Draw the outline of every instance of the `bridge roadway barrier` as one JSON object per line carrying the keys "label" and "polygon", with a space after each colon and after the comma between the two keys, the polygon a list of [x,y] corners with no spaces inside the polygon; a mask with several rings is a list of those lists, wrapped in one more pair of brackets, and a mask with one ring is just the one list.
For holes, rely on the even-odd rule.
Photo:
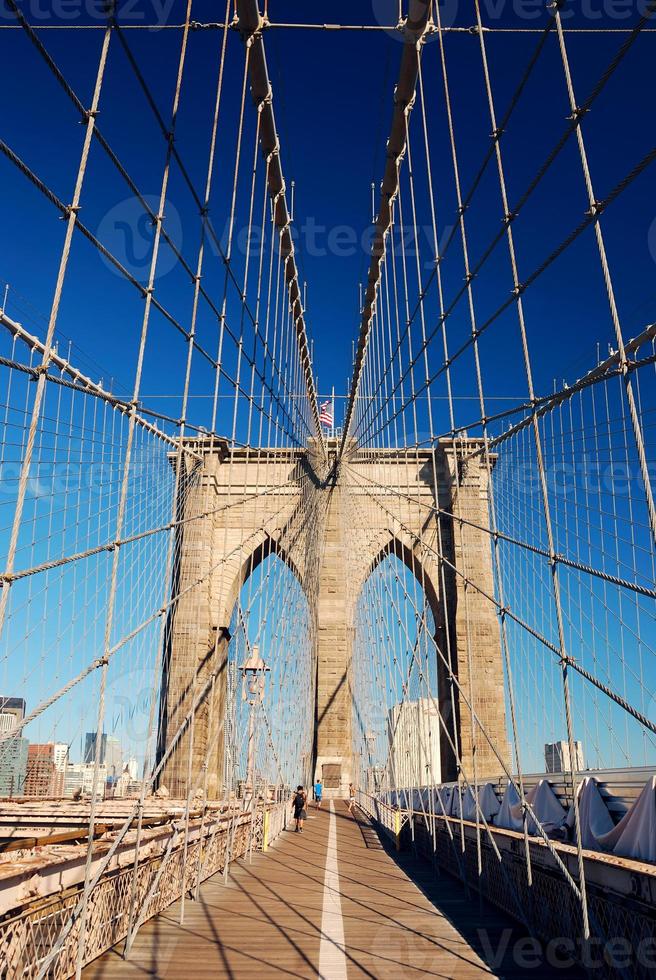
{"label": "bridge roadway barrier", "polygon": [[[184,884],[188,894],[193,894],[197,883],[225,869],[225,864],[254,850],[264,850],[285,828],[290,810],[288,802],[257,804],[252,814],[223,803],[191,814],[185,857],[184,801],[167,800],[166,806],[146,803],[135,875],[136,825],[124,836],[88,901],[87,924],[84,937],[84,964],[88,963],[127,937],[132,906],[140,924],[168,907],[181,896]],[[57,813],[57,803],[51,803],[49,816],[29,806],[23,820],[26,848],[17,850],[18,837],[0,843],[0,977],[37,978],[41,967],[80,900],[84,885],[87,846],[83,812],[78,817],[78,842],[61,842],[61,837],[76,837],[70,828],[62,834],[62,825],[71,822]],[[104,804],[97,819],[103,833],[94,840],[91,876],[109,850],[120,822],[120,807]],[[80,939],[79,924],[73,928],[47,974],[49,980],[63,980],[75,973]],[[38,844],[31,834],[50,823],[59,832],[38,836]]]}
{"label": "bridge roadway barrier", "polygon": [[[656,865],[588,850],[583,852],[592,939],[587,946],[582,942],[581,905],[543,840],[529,838],[529,851],[532,882],[529,886],[524,834],[490,826],[489,831],[474,822],[397,808],[368,793],[359,792],[359,805],[394,841],[398,849],[412,847],[417,854],[462,881],[513,918],[524,923],[545,949],[550,945],[558,962],[582,965],[595,978],[650,980],[656,975]],[[576,847],[553,840],[552,845],[574,881],[578,879]]]}

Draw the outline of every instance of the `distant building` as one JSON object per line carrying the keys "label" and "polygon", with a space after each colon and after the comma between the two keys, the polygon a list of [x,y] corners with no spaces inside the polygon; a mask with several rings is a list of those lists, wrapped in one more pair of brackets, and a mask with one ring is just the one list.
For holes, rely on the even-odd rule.
{"label": "distant building", "polygon": [[125,767],[123,771],[113,784],[112,789],[114,797],[130,797],[134,798],[140,796],[142,782],[132,777],[129,762]]}
{"label": "distant building", "polygon": [[7,733],[13,730],[16,725],[16,718],[14,714],[7,712],[0,712],[0,733]]}
{"label": "distant building", "polygon": [[10,798],[23,796],[27,766],[28,746],[28,739],[21,737],[8,740],[0,744],[0,797]]}
{"label": "distant building", "polygon": [[64,792],[64,772],[57,769],[55,758],[55,743],[38,744],[29,744],[27,759],[24,793],[28,797],[51,798],[60,798]]}
{"label": "distant building", "polygon": [[88,764],[95,762],[97,753],[99,751],[99,763],[107,768],[109,775],[119,776],[123,770],[122,749],[118,739],[103,733],[98,741],[97,733],[86,733],[84,757],[83,761]]}
{"label": "distant building", "polygon": [[[97,751],[97,745],[98,737],[96,731],[91,733],[86,733],[85,742],[85,746],[83,758],[83,763],[87,764],[95,762]],[[105,733],[100,736],[100,764],[103,762],[107,737]]]}
{"label": "distant building", "polygon": [[104,756],[100,762],[107,767],[108,775],[119,777],[124,769],[122,750],[120,741],[114,737],[108,736],[106,740]]}
{"label": "distant building", "polygon": [[[25,716],[26,708],[26,701],[22,698],[0,696],[0,714],[5,715],[9,715],[13,717],[14,723],[22,721]],[[11,730],[10,728],[3,730]]]}
{"label": "distant building", "polygon": [[[74,763],[67,766],[64,785],[64,796],[68,798],[72,797],[78,792],[87,797],[91,795],[93,788],[93,782],[95,763]],[[107,778],[107,768],[101,764],[98,769],[97,798],[104,798]]]}
{"label": "distant building", "polygon": [[55,767],[58,772],[65,772],[68,762],[69,746],[65,743],[54,743],[54,759]]}
{"label": "distant building", "polygon": [[[547,773],[560,773],[572,771],[569,743],[566,739],[552,743],[545,743],[545,761]],[[574,743],[575,752],[574,765],[575,772],[584,770],[584,761],[582,744],[579,740]]]}
{"label": "distant building", "polygon": [[397,788],[427,786],[441,781],[439,712],[437,706],[431,698],[422,698],[415,701],[407,701],[393,706],[388,712],[388,739],[390,758],[390,769]]}

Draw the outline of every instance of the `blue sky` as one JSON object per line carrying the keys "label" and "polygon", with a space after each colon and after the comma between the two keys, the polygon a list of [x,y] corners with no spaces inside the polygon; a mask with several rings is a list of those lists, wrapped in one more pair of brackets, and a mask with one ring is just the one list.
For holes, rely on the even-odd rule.
{"label": "blue sky", "polygon": [[[307,321],[321,393],[344,394],[359,326],[358,283],[365,280],[369,259],[362,242],[371,227],[371,184],[380,182],[401,46],[395,32],[273,29],[266,32],[266,47],[286,179],[295,182],[295,227],[301,278],[308,283]],[[524,305],[537,394],[578,378],[615,342],[593,235],[590,229],[528,291]],[[0,136],[66,204],[71,198],[83,132],[74,109],[26,37],[0,17],[0,59],[6,78],[0,102]],[[122,394],[131,392],[143,301],[80,236],[76,235],[58,323],[60,351],[72,344],[72,361]],[[8,312],[43,336],[63,237],[63,225],[54,207],[0,154],[0,282],[10,284]],[[597,198],[604,198],[652,147],[652,71],[656,34],[642,35],[594,105],[583,127]],[[656,319],[656,216],[652,167],[633,183],[604,216],[605,238],[626,339]],[[541,54],[502,142],[510,202],[519,198],[566,126],[569,111],[556,39],[552,35]],[[112,41],[98,125],[151,205],[158,199],[164,153],[162,138],[116,40]],[[531,273],[582,218],[588,207],[576,144],[571,138],[514,226],[521,278]],[[79,218],[144,281],[153,235],[122,180],[94,143]],[[468,189],[490,144],[490,125],[477,36],[465,32],[448,35],[445,41],[463,188]],[[175,142],[196,187],[203,186],[221,31],[192,31]],[[440,237],[445,240],[457,217],[437,41],[426,45],[423,61]],[[526,386],[514,310],[501,316],[480,342],[486,391],[493,411],[526,399]],[[141,396],[146,406],[174,416],[179,412],[186,344],[157,314],[149,334]],[[225,235],[243,61],[242,41],[230,32],[211,219],[220,239]],[[169,116],[180,41],[178,29],[125,32],[163,117]],[[396,4],[382,0],[304,4],[287,0],[269,0],[269,15],[275,22],[393,23]],[[102,31],[46,31],[41,38],[84,104],[90,102]],[[498,115],[502,117],[538,41],[537,33],[490,33],[485,39]],[[627,35],[568,34],[574,86],[582,103]],[[470,254],[476,261],[500,228],[501,210],[496,170],[489,167],[467,214]],[[174,164],[166,212],[167,228],[189,262],[194,262],[200,230],[197,209]],[[501,242],[474,285],[480,323],[496,309],[512,288],[507,253]],[[155,293],[184,325],[190,321],[190,284],[163,249]],[[540,28],[547,18],[529,6],[486,0],[483,19],[494,27]],[[635,22],[618,4],[590,0],[584,12],[567,19],[568,26],[622,28]],[[471,357],[463,357],[453,371],[458,424],[479,417]],[[60,673],[87,661],[87,646],[101,642],[105,568],[92,572],[96,609],[82,631],[86,639]],[[190,421],[207,426],[213,377],[198,358],[192,370]],[[456,237],[442,266],[447,300],[463,285],[462,257]],[[421,256],[430,263],[429,212],[424,176],[418,192]],[[115,505],[115,478],[100,523],[79,532],[80,548],[107,530]],[[456,349],[471,331],[464,300],[449,322],[450,346]],[[444,17],[455,26],[470,27],[475,17],[469,0],[445,5]],[[149,479],[162,489],[150,518],[160,520],[168,505],[166,467],[151,467]],[[223,267],[215,254],[207,259],[204,283],[215,298],[223,291]],[[244,229],[248,200],[249,149],[238,193],[237,240]],[[125,22],[153,23],[161,6],[145,4],[124,8]],[[139,676],[145,672],[154,640],[148,633],[129,654]],[[122,628],[145,607],[151,571],[143,573]],[[218,20],[223,3],[195,0],[192,17],[201,22]],[[443,380],[434,388],[436,430],[447,425]],[[60,20],[36,3],[23,5],[33,21],[52,26]],[[204,344],[216,345],[216,323],[206,315],[198,327]],[[601,526],[589,531],[586,556],[600,560]],[[73,24],[93,23],[91,4],[72,4]],[[576,552],[577,538],[561,497],[563,537]],[[40,518],[37,502],[31,501],[24,548],[30,554],[30,534]],[[222,402],[216,429],[230,434],[232,408]],[[518,501],[510,474],[506,519],[510,528]],[[415,113],[412,134],[417,170],[421,171],[419,118]],[[168,24],[181,23],[183,3],[166,8]],[[245,142],[252,147],[255,116],[248,105]],[[111,445],[112,433],[98,422],[98,446]],[[441,362],[437,338],[428,351],[432,368]],[[5,462],[20,456],[20,443],[8,447]],[[80,583],[71,582],[63,593],[72,597]],[[234,352],[226,351],[226,362],[233,371]],[[653,396],[645,390],[645,407],[651,409]],[[95,462],[94,450],[80,461]]]}
{"label": "blue sky", "polygon": [[[371,181],[380,179],[401,44],[386,32],[271,30],[265,35],[286,178],[295,181],[300,271],[308,286],[308,322],[322,391],[344,391],[358,326],[358,282],[364,279],[369,257],[351,242],[367,231],[371,212]],[[534,288],[526,299],[530,340],[540,389],[550,389],[553,377],[573,380],[591,363],[598,340],[603,350],[612,337],[591,234],[587,234]],[[24,36],[12,31],[0,31],[2,62],[12,82],[3,99],[3,137],[66,202],[70,198],[81,133],[73,109]],[[84,242],[76,243],[71,280],[75,285],[65,293],[59,328],[110,375],[129,388],[134,322],[140,303]],[[649,148],[649,87],[646,74],[654,37],[641,38],[590,114],[585,127],[594,182],[602,198]],[[62,224],[52,209],[3,158],[0,171],[5,191],[0,235],[1,275],[40,312],[48,310]],[[606,235],[626,336],[632,336],[652,317],[656,300],[649,235],[656,214],[648,171],[606,215]],[[519,195],[563,128],[568,111],[555,38],[550,38],[503,144],[511,199]],[[111,50],[99,124],[145,194],[158,195],[163,147],[117,45]],[[521,270],[528,273],[581,218],[588,205],[572,140],[515,229]],[[476,37],[454,33],[446,41],[464,188],[468,186],[488,145],[489,124]],[[204,172],[213,85],[220,32],[193,33],[178,125],[178,146],[194,179],[200,186]],[[432,132],[438,216],[442,226],[451,227],[455,214],[436,42],[430,42],[424,55],[426,83],[432,106]],[[94,146],[81,215],[93,232],[104,232],[115,247],[126,247],[121,224],[111,229],[112,210],[130,196]],[[128,37],[165,117],[168,113],[179,42],[177,30],[129,33]],[[43,32],[49,50],[84,101],[89,98],[101,32]],[[486,37],[499,116],[503,111],[536,42],[536,36],[499,34]],[[483,350],[489,391],[501,395],[525,394],[521,366],[509,350],[517,347],[515,322],[503,322]],[[269,15],[275,21],[307,19],[371,23],[392,18],[384,3],[354,5],[336,2],[327,9],[271,0]],[[575,86],[583,99],[620,43],[618,37],[575,35],[569,39]],[[470,250],[477,257],[497,229],[500,213],[496,176],[492,168],[469,215]],[[150,354],[143,392],[180,390],[175,341],[161,328],[162,343]],[[503,244],[477,285],[482,316],[510,288],[507,260]],[[198,218],[176,175],[172,175],[170,201],[177,211],[185,255],[195,254]],[[231,33],[224,103],[228,130],[234,119],[243,55],[239,39]],[[187,318],[183,287],[174,270],[157,281],[163,295]],[[503,10],[495,25],[540,26],[545,18],[527,21],[489,0],[486,11]],[[452,293],[463,274],[460,253],[454,246],[444,271]],[[338,237],[342,226],[352,229],[342,240],[342,254],[307,255]],[[217,19],[217,3],[194,5],[196,20]],[[459,2],[455,24],[470,24],[474,19],[470,3]],[[220,230],[225,218],[218,203],[212,212]],[[452,344],[465,326],[454,320]],[[216,187],[219,201],[226,190],[219,176]],[[180,21],[182,3],[168,17]],[[598,19],[577,22],[598,27]],[[610,27],[626,23],[607,19]]]}

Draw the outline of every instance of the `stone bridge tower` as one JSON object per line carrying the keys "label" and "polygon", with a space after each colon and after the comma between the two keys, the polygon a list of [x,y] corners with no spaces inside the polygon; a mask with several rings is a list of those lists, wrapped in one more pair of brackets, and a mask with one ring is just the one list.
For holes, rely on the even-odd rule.
{"label": "stone bridge tower", "polygon": [[[208,759],[206,783],[210,798],[222,795],[223,763],[222,725],[225,711],[229,624],[240,588],[261,561],[276,552],[296,574],[307,595],[315,595],[316,660],[315,727],[312,777],[323,776],[326,796],[344,796],[354,775],[352,737],[353,699],[350,672],[356,599],[369,574],[389,553],[401,558],[419,579],[433,613],[439,650],[446,651],[465,696],[472,694],[476,713],[505,761],[508,755],[499,628],[493,604],[481,592],[494,593],[488,520],[488,476],[483,458],[457,459],[450,444],[441,444],[434,450],[381,450],[374,456],[354,453],[336,467],[337,441],[328,441],[330,465],[320,464],[314,449],[231,449],[224,443],[202,439],[194,444],[201,461],[181,479],[180,530],[176,559],[174,587],[180,596],[168,623],[161,705],[160,756],[194,703],[193,732],[188,725],[163,771],[162,780],[174,797],[185,796],[189,761],[195,777]],[[469,708],[449,680],[449,671],[438,662],[440,710],[450,737],[443,733],[440,744],[442,780],[457,779],[457,766],[449,740],[455,737],[468,774],[475,754],[478,777],[500,774],[499,762],[480,733],[472,745]],[[465,443],[468,456],[477,444],[471,439]]]}

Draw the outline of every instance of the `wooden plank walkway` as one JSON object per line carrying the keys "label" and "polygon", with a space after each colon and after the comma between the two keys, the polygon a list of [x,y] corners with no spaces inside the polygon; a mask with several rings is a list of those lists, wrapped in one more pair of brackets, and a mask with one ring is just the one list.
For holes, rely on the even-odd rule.
{"label": "wooden plank walkway", "polygon": [[[119,950],[112,950],[85,968],[84,980],[142,980],[147,977],[173,980],[234,978],[238,980],[298,977],[349,980],[356,978],[463,978],[527,976],[505,960],[494,970],[485,964],[479,930],[484,929],[490,948],[495,950],[508,921],[474,899],[467,899],[459,884],[446,876],[438,876],[424,863],[406,856],[397,859],[382,846],[375,832],[362,821],[355,821],[340,800],[329,809],[311,810],[303,835],[287,832],[266,852],[235,863],[227,887],[218,875],[203,884],[199,902],[186,901],[184,925],[179,924],[179,903],[141,927],[128,961],[122,959]],[[531,977],[546,977],[554,974],[531,969]]]}

